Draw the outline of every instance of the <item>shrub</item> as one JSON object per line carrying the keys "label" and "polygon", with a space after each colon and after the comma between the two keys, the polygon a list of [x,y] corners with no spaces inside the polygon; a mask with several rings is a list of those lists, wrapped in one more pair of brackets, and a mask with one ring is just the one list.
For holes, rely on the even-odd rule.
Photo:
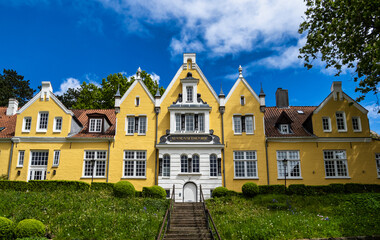
{"label": "shrub", "polygon": [[223,187],[219,187],[215,188],[212,192],[212,197],[221,197],[228,196],[229,194],[229,190],[227,188]]}
{"label": "shrub", "polygon": [[142,197],[142,191],[135,191],[135,197]]}
{"label": "shrub", "polygon": [[366,190],[363,184],[349,183],[345,184],[344,187],[345,193],[362,193],[366,191]]}
{"label": "shrub", "polygon": [[13,233],[14,223],[10,220],[4,217],[0,217],[0,239],[12,239],[13,235]]}
{"label": "shrub", "polygon": [[367,193],[368,192],[380,193],[380,185],[378,184],[364,184],[364,189],[365,187]]}
{"label": "shrub", "polygon": [[93,182],[91,185],[91,189],[94,190],[104,190],[113,191],[114,185],[114,183],[98,182]]}
{"label": "shrub", "polygon": [[43,237],[45,234],[45,227],[43,223],[37,220],[33,219],[24,219],[18,223],[15,229],[15,231],[16,237],[20,238],[29,237]]}
{"label": "shrub", "polygon": [[248,197],[252,197],[256,196],[259,192],[259,188],[256,184],[251,182],[249,182],[245,183],[242,187],[242,191],[244,196]]}
{"label": "shrub", "polygon": [[133,185],[130,182],[126,181],[120,181],[114,184],[114,186],[113,190],[115,196],[118,197],[127,198],[136,196],[135,195],[135,189]]}
{"label": "shrub", "polygon": [[330,186],[330,190],[331,192],[329,193],[334,193],[341,194],[345,192],[345,189],[344,184],[332,184],[328,185]]}
{"label": "shrub", "polygon": [[285,186],[283,185],[260,185],[259,188],[259,193],[262,194],[285,194]]}
{"label": "shrub", "polygon": [[309,195],[309,189],[303,184],[291,184],[288,188],[288,192],[291,194],[300,195],[305,195],[303,196]]}
{"label": "shrub", "polygon": [[56,180],[44,180],[46,181],[30,180],[28,188],[32,191],[55,191],[59,190],[80,191],[84,191],[89,190],[90,186],[88,183],[80,181],[76,181]]}
{"label": "shrub", "polygon": [[288,205],[285,203],[280,203],[276,202],[278,203],[271,203],[267,205],[267,208],[270,210],[285,210],[289,209]]}
{"label": "shrub", "polygon": [[16,181],[0,180],[0,189],[2,190],[6,190],[23,191],[27,191],[28,187],[28,183],[23,181]]}
{"label": "shrub", "polygon": [[155,185],[156,186],[148,187],[143,187],[142,194],[143,197],[148,197],[152,198],[165,199],[166,197],[166,192],[162,187]]}
{"label": "shrub", "polygon": [[331,192],[331,187],[328,185],[320,185],[316,186],[306,186],[308,190],[308,195],[325,195]]}

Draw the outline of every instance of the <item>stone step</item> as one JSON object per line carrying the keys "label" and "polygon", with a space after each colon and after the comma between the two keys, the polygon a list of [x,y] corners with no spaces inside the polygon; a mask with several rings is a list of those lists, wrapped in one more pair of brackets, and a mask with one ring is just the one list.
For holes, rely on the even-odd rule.
{"label": "stone step", "polygon": [[164,239],[183,239],[181,240],[190,239],[211,239],[212,237],[210,233],[204,233],[196,234],[198,233],[190,234],[176,234],[166,233]]}
{"label": "stone step", "polygon": [[209,231],[206,227],[206,226],[197,227],[195,226],[196,227],[188,226],[170,226],[170,230],[169,228],[168,231],[186,231],[184,232],[191,231]]}
{"label": "stone step", "polygon": [[175,222],[181,220],[197,221],[204,221],[205,219],[205,217],[203,216],[175,216],[177,217],[172,216],[171,219],[172,222]]}
{"label": "stone step", "polygon": [[208,229],[206,228],[169,228],[171,229],[167,231],[167,234],[183,234],[187,235],[194,234],[206,234],[210,233]]}

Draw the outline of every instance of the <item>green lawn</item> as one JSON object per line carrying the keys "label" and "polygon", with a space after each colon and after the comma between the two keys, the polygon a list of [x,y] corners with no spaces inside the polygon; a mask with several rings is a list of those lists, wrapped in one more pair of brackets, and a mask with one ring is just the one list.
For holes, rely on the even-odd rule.
{"label": "green lawn", "polygon": [[380,235],[380,193],[364,193],[361,194],[314,196],[260,195],[252,199],[237,196],[211,199],[207,201],[207,205],[210,210],[222,239],[294,239],[349,236]]}
{"label": "green lawn", "polygon": [[54,236],[55,239],[154,239],[157,234],[168,204],[168,200],[161,200],[145,198],[123,199],[113,197],[111,193],[106,191],[89,191],[73,192],[67,191],[45,192],[28,192],[0,191],[0,216],[6,217],[16,222],[20,221],[27,218],[33,218],[42,221],[45,225],[50,236]]}

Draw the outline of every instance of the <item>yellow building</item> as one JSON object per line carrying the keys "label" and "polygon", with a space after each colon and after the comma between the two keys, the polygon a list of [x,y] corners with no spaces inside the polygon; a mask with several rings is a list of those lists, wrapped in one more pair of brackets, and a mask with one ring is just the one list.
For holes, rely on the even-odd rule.
{"label": "yellow building", "polygon": [[249,181],[262,185],[271,184],[284,184],[285,176],[288,184],[324,185],[332,183],[380,183],[380,142],[371,138],[366,110],[342,91],[341,82],[333,82],[330,94],[317,106],[289,106],[287,90],[279,88],[276,93],[276,107],[266,107],[263,89],[258,96],[243,76],[242,68],[239,66],[239,77],[226,97],[222,92],[217,95],[197,64],[195,53],[185,53],[183,57],[183,62],[162,96],[158,93],[153,97],[142,81],[139,68],[135,81],[122,97],[119,92],[115,95],[115,109],[91,110],[68,110],[54,95],[50,82],[42,82],[42,90],[20,109],[16,100],[10,98],[9,107],[0,107],[0,174],[11,180],[70,180],[110,182],[129,180],[139,191],[145,186],[160,185],[169,193],[175,184],[177,201],[196,201],[199,197],[199,186],[201,185],[207,199],[216,187],[223,186],[239,192],[243,184]]}

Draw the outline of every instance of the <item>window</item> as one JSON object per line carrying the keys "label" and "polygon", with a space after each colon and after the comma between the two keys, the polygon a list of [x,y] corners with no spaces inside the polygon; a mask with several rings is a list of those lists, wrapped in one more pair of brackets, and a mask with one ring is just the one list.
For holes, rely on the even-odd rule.
{"label": "window", "polygon": [[326,132],[331,132],[331,121],[329,117],[322,117],[322,121],[323,131]]}
{"label": "window", "polygon": [[346,125],[346,121],[345,114],[344,112],[336,112],[336,119],[338,132],[343,132],[347,131]]}
{"label": "window", "polygon": [[30,117],[24,117],[23,128],[23,132],[30,132],[31,128],[31,124],[32,118]]}
{"label": "window", "polygon": [[86,177],[93,177],[91,176],[98,177],[105,177],[106,167],[106,165],[107,151],[85,151],[84,168],[84,172],[83,176]]}
{"label": "window", "polygon": [[204,114],[198,114],[198,128],[199,132],[203,132],[205,131],[204,128]]}
{"label": "window", "polygon": [[56,150],[55,149],[54,154],[53,166],[57,166],[59,165],[60,157],[60,150]]}
{"label": "window", "polygon": [[179,114],[175,114],[176,126],[176,131],[181,131],[181,115]]}
{"label": "window", "polygon": [[124,151],[124,177],[131,178],[145,178],[146,166],[146,151],[133,151],[127,150],[129,151]]}
{"label": "window", "polygon": [[181,171],[182,173],[187,172],[188,172],[188,159],[187,155],[181,155]]}
{"label": "window", "polygon": [[135,101],[135,105],[136,107],[140,105],[140,98],[138,97],[136,97]]}
{"label": "window", "polygon": [[49,113],[47,112],[39,112],[39,116],[37,126],[38,126],[37,129],[39,131],[45,131],[45,132],[47,131],[48,123],[48,119]]}
{"label": "window", "polygon": [[377,172],[378,177],[380,177],[380,153],[378,153],[374,156],[376,156],[376,160]]}
{"label": "window", "polygon": [[200,170],[199,165],[200,167],[199,156],[200,155],[195,154],[192,157],[192,172],[199,172]]}
{"label": "window", "polygon": [[221,176],[221,161],[220,157],[219,160],[215,154],[211,154],[210,157],[210,176],[212,177]]}
{"label": "window", "polygon": [[240,99],[241,106],[244,106],[245,104],[245,100],[244,96],[241,96]]}
{"label": "window", "polygon": [[170,189],[165,189],[166,194],[166,198],[170,198]]}
{"label": "window", "polygon": [[19,151],[19,153],[17,167],[23,167],[24,162],[25,152],[26,151],[23,150]]}
{"label": "window", "polygon": [[245,116],[245,120],[246,132],[248,134],[253,134],[253,129],[254,131],[253,124],[253,116]]}
{"label": "window", "polygon": [[31,154],[30,168],[29,175],[29,180],[44,180],[46,179],[46,175],[48,160],[48,151],[32,151]]}
{"label": "window", "polygon": [[197,173],[200,171],[199,164],[199,155],[195,154],[191,157],[193,158],[188,158],[188,156],[186,155],[181,155],[181,172],[184,173]]}
{"label": "window", "polygon": [[205,131],[204,114],[175,114],[175,130],[179,132],[181,131],[192,132],[203,132]]}
{"label": "window", "polygon": [[234,133],[237,134],[241,134],[242,132],[241,120],[241,116],[235,116],[233,117],[233,121]]}
{"label": "window", "polygon": [[194,115],[192,114],[187,114],[185,115],[186,121],[186,131],[194,131]]}
{"label": "window", "polygon": [[52,131],[57,132],[61,132],[62,128],[62,117],[55,117],[54,122],[54,130]]}
{"label": "window", "polygon": [[169,177],[170,175],[170,156],[167,154],[166,153],[163,157],[163,176]]}
{"label": "window", "polygon": [[362,131],[361,126],[361,124],[360,117],[352,117],[352,121],[353,131],[356,132],[360,132]]}
{"label": "window", "polygon": [[89,132],[101,132],[102,128],[102,119],[90,119],[90,123]]}
{"label": "window", "polygon": [[326,174],[326,178],[333,177],[331,178],[348,177],[348,171],[347,164],[346,151],[344,150],[325,150],[324,153],[325,170]]}
{"label": "window", "polygon": [[134,135],[132,134],[137,133],[140,135],[144,135],[146,134],[147,126],[147,118],[144,116],[137,116],[139,117],[132,116],[128,116],[127,119],[127,134],[130,135]]}
{"label": "window", "polygon": [[[277,158],[278,174],[278,178],[284,178],[285,176],[285,170],[286,172],[286,177],[289,178],[301,178],[300,163],[300,158],[299,151],[296,151],[293,150],[289,151],[277,151]],[[287,159],[286,164],[284,163],[284,159]]]}
{"label": "window", "polygon": [[235,178],[257,178],[257,160],[256,151],[234,151],[234,160],[235,174]]}
{"label": "window", "polygon": [[186,89],[187,98],[187,102],[193,102],[193,87],[189,86],[187,86]]}
{"label": "window", "polygon": [[283,134],[288,134],[290,133],[289,124],[280,124],[280,133]]}

